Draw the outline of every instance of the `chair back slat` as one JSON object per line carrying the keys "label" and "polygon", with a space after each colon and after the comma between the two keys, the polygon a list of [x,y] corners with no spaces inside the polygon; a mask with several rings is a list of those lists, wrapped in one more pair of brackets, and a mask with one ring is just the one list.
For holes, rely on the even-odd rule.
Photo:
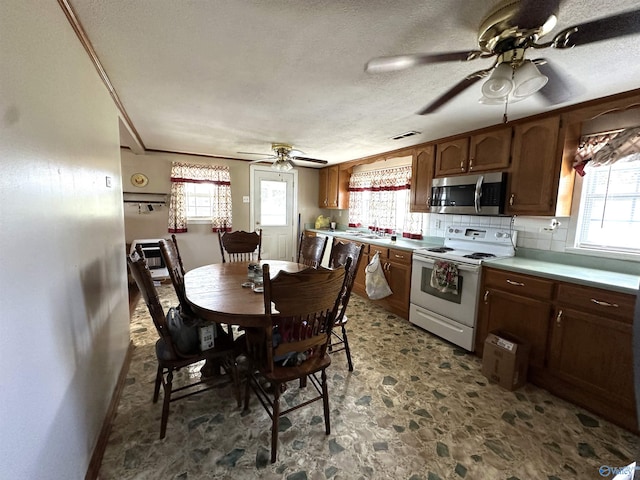
{"label": "chair back slat", "polygon": [[188,304],[185,291],[184,274],[179,261],[179,254],[173,242],[162,238],[159,242],[160,251],[167,269],[180,304],[183,309],[189,311]]}
{"label": "chair back slat", "polygon": [[302,233],[300,240],[297,262],[313,268],[320,266],[323,258],[327,243],[328,237],[309,236]]}
{"label": "chair back slat", "polygon": [[257,255],[257,261],[261,261],[261,249],[262,229],[259,229],[255,232],[238,231],[232,232],[218,232],[218,236],[223,263],[230,262],[251,261],[255,261]]}
{"label": "chair back slat", "polygon": [[175,253],[177,257],[177,261],[179,265],[181,273],[184,276],[186,272],[180,253],[177,241],[176,235],[172,233],[171,240],[175,247]]}

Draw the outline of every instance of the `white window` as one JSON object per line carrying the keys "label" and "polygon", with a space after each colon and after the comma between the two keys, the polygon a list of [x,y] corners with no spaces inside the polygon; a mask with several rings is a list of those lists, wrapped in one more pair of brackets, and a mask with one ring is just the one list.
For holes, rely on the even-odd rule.
{"label": "white window", "polygon": [[640,173],[640,154],[634,153],[608,166],[585,166],[585,175],[582,180],[582,188],[575,242],[575,248],[622,253],[640,253]]}
{"label": "white window", "polygon": [[217,216],[213,209],[216,204],[214,197],[214,185],[205,183],[185,183],[185,192],[187,212],[187,216],[188,220],[203,220],[210,221],[213,217]]}

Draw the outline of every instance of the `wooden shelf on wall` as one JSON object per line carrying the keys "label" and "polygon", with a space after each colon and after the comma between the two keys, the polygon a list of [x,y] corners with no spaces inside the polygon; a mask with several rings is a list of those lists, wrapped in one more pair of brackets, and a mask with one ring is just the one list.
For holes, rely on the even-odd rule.
{"label": "wooden shelf on wall", "polygon": [[168,195],[164,193],[131,192],[123,192],[123,202],[126,203],[148,204],[157,205],[166,205]]}

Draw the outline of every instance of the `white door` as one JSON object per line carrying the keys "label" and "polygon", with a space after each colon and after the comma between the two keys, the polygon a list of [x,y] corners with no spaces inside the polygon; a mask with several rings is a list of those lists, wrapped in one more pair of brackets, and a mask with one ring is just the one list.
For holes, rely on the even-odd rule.
{"label": "white door", "polygon": [[279,172],[267,167],[255,165],[250,165],[250,207],[251,211],[250,220],[255,229],[262,228],[262,260],[281,260],[292,261],[296,255],[298,228],[296,210],[297,212],[297,192],[296,187],[298,178],[297,171]]}

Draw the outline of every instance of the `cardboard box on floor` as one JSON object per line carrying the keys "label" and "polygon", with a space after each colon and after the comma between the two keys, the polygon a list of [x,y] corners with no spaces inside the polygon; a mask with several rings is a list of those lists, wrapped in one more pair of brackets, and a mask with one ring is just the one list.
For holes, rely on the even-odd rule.
{"label": "cardboard box on floor", "polygon": [[490,380],[511,391],[519,388],[526,383],[527,376],[528,360],[530,345],[522,340],[506,332],[500,331],[494,331],[489,333],[485,341],[483,355],[482,373]]}

